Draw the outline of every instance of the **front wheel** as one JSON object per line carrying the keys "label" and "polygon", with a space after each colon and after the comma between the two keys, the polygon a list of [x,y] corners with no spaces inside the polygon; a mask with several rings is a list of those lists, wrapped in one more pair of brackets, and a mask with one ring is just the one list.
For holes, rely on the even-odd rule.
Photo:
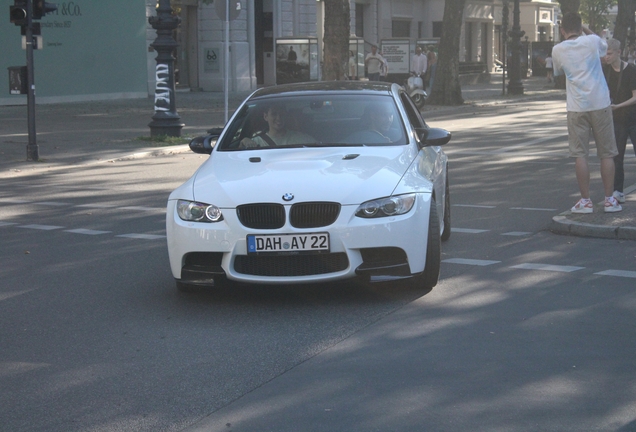
{"label": "front wheel", "polygon": [[441,240],[446,241],[450,238],[451,234],[451,214],[450,193],[450,189],[448,179],[448,171],[446,174],[445,188],[444,211],[443,219],[444,221],[444,226],[443,231],[441,235]]}
{"label": "front wheel", "polygon": [[432,196],[431,201],[428,231],[426,257],[425,267],[423,272],[412,279],[413,286],[419,289],[431,290],[438,283],[441,266],[441,247],[440,224],[435,200]]}

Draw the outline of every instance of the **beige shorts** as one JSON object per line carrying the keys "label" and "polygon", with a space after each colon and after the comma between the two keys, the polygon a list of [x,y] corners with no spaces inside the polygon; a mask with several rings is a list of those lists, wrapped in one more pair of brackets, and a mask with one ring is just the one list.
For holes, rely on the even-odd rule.
{"label": "beige shorts", "polygon": [[586,157],[589,153],[589,144],[590,136],[593,135],[596,145],[598,157],[602,159],[615,157],[618,154],[614,132],[612,112],[611,107],[599,110],[587,112],[567,112],[567,119],[570,157]]}

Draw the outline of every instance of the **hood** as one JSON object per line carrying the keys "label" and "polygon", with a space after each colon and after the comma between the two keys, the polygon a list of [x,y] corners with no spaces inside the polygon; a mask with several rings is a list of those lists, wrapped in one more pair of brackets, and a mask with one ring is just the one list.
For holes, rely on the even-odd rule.
{"label": "hood", "polygon": [[418,153],[410,144],[403,146],[271,149],[231,152],[214,152],[195,174],[193,185],[194,200],[225,208],[233,208],[238,205],[257,202],[286,203],[282,198],[284,194],[293,194],[294,198],[290,203],[312,201],[330,201],[353,205],[375,198],[391,195]]}

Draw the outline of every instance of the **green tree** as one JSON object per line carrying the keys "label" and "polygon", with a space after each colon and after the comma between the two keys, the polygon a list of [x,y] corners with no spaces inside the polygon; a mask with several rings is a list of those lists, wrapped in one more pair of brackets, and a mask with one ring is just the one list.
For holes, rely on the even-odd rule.
{"label": "green tree", "polygon": [[636,0],[618,0],[618,8],[616,22],[613,37],[621,42],[622,47],[626,46],[628,37],[627,33],[629,28],[634,26],[634,16],[636,9]]}
{"label": "green tree", "polygon": [[561,13],[564,15],[569,12],[573,12],[578,13],[579,11],[581,0],[559,0],[560,10],[561,8]]}
{"label": "green tree", "polygon": [[584,22],[588,24],[590,30],[596,33],[600,33],[603,29],[607,28],[610,22],[607,14],[609,9],[617,4],[617,0],[581,0],[580,11],[581,16]]}

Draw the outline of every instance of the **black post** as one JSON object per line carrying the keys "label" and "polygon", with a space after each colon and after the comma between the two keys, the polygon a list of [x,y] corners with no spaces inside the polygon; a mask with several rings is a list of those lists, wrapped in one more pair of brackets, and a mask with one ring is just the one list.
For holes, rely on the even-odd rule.
{"label": "black post", "polygon": [[180,118],[176,111],[174,68],[174,62],[173,51],[178,45],[173,36],[173,32],[179,24],[180,18],[172,13],[172,9],[170,5],[170,0],[158,0],[156,10],[158,15],[149,18],[149,23],[157,32],[157,37],[151,45],[157,52],[156,63],[155,113],[149,125],[152,136],[170,136],[179,137],[184,124],[180,122]]}
{"label": "black post", "polygon": [[634,46],[634,43],[636,43],[636,16],[633,16],[630,25],[629,32],[628,41],[629,42],[624,45],[628,45],[632,50]]}
{"label": "black post", "polygon": [[26,150],[27,154],[27,161],[39,161],[39,148],[37,144],[35,121],[35,97],[34,74],[33,31],[33,0],[27,0],[26,5],[27,9],[27,13],[25,31],[26,46],[27,66],[27,104],[28,126],[28,142]]}
{"label": "black post", "polygon": [[521,79],[521,67],[520,63],[521,51],[521,37],[526,33],[520,29],[520,11],[519,0],[514,0],[513,17],[513,27],[509,33],[511,38],[511,59],[509,69],[509,75],[510,79],[508,85],[508,93],[517,95],[525,93]]}
{"label": "black post", "polygon": [[508,0],[503,0],[502,15],[502,29],[501,34],[503,51],[502,60],[502,95],[506,95],[506,85],[507,57],[507,44],[508,36],[509,14],[509,4]]}

